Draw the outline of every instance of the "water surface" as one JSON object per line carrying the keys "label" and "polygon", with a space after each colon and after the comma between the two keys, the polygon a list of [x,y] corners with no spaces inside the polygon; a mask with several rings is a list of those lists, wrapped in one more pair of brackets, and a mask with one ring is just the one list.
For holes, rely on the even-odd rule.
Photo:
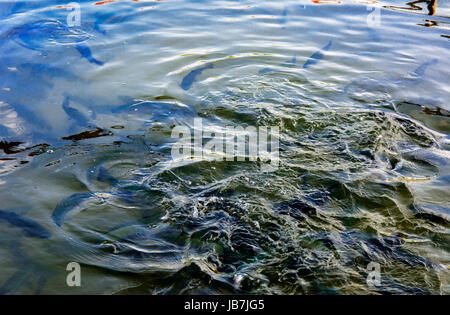
{"label": "water surface", "polygon": [[[67,1],[1,1],[0,6],[0,230],[0,292],[8,294],[136,294],[449,294],[450,179],[449,30],[450,2],[438,0],[434,6],[418,1],[406,5],[404,0],[374,1],[205,1],[170,0],[164,1],[80,1],[81,25],[70,27],[66,19],[74,5]],[[278,126],[280,131],[280,165],[274,172],[263,172],[259,161],[171,161],[172,127],[179,125],[193,127],[195,118],[202,118],[205,127],[215,131],[228,126]],[[82,267],[82,287],[66,286],[66,265],[77,261]],[[381,285],[374,288],[367,286],[367,265],[372,262],[381,264]]]}

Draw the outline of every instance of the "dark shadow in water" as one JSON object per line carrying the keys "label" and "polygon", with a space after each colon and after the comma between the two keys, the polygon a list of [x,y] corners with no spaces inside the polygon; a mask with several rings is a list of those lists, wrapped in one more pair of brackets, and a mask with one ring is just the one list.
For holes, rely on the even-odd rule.
{"label": "dark shadow in water", "polygon": [[[450,117],[450,114],[446,114],[444,109],[442,109],[438,107],[435,109],[434,110],[426,107],[426,108],[423,109],[423,112],[428,115],[433,115],[445,117]],[[442,112],[443,110],[444,112],[444,113]]]}
{"label": "dark shadow in water", "polygon": [[417,25],[428,27],[432,27],[437,26],[439,25],[437,21],[429,20],[427,19],[426,18],[425,23],[420,23]]}
{"label": "dark shadow in water", "polygon": [[[4,152],[4,154],[9,155],[18,155],[14,157],[6,157],[0,155],[0,161],[18,161],[12,167],[18,167],[29,163],[32,157],[37,156],[46,152],[46,150],[50,145],[45,143],[36,145],[29,147],[20,146],[25,142],[0,140],[0,150]],[[31,151],[26,155],[25,151]]]}
{"label": "dark shadow in water", "polygon": [[430,104],[425,100],[421,102],[404,101],[396,103],[397,112],[408,115],[416,120],[421,122],[435,130],[446,133],[450,132],[450,112],[438,106],[434,106]]}
{"label": "dark shadow in water", "polygon": [[14,154],[19,153],[24,151],[26,149],[21,148],[17,148],[19,145],[23,143],[24,142],[14,142],[0,141],[0,149],[6,154]]}
{"label": "dark shadow in water", "polygon": [[[423,9],[422,7],[417,4],[422,3],[426,3],[428,12],[427,14],[433,17],[436,13],[436,0],[416,0],[405,4],[409,7],[389,6],[384,6],[385,8],[394,9],[406,10],[415,11],[422,11]],[[447,22],[437,21],[426,19],[424,23],[421,23],[417,25],[428,27],[433,27],[438,26],[442,23],[449,23]],[[448,38],[450,37],[447,35],[441,35],[441,37]]]}
{"label": "dark shadow in water", "polygon": [[96,138],[105,136],[114,135],[111,131],[103,129],[97,127],[95,130],[85,131],[78,134],[62,137],[63,140],[68,140],[77,141],[81,140],[86,139]]}
{"label": "dark shadow in water", "polygon": [[13,141],[7,141],[1,140],[0,143],[0,150],[1,150],[6,154],[15,154],[23,152],[29,150],[37,148],[38,149],[33,151],[28,154],[30,156],[36,156],[41,154],[45,152],[45,149],[50,145],[45,143],[41,144],[34,145],[30,147],[24,147],[20,148],[17,146],[19,146],[24,143],[23,142]]}
{"label": "dark shadow in water", "polygon": [[394,9],[411,10],[416,11],[420,11],[424,8],[416,4],[423,3],[427,3],[428,15],[435,15],[436,11],[436,0],[416,0],[405,4],[409,7],[388,6],[383,6],[386,8]]}

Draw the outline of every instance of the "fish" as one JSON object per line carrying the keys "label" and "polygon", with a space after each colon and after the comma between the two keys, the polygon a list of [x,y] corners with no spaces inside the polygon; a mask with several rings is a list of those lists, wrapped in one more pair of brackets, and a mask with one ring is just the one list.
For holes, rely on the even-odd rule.
{"label": "fish", "polygon": [[51,233],[48,231],[38,223],[32,219],[21,216],[13,212],[9,212],[0,210],[0,220],[3,220],[15,226],[20,228],[25,231],[27,235],[31,237],[35,237],[45,239],[51,237]]}
{"label": "fish", "polygon": [[[30,270],[30,266],[24,266],[25,268],[15,272],[0,288],[0,295],[16,294],[19,289],[25,285],[31,286],[30,280],[34,275],[41,271],[34,266]],[[38,278],[34,295],[40,295],[47,281],[47,275]]]}
{"label": "fish", "polygon": [[132,192],[124,189],[119,189],[119,192],[91,192],[77,193],[73,194],[56,205],[55,209],[52,214],[52,219],[57,226],[61,227],[68,213],[78,208],[82,203],[94,198],[100,200],[112,195],[116,196],[121,199],[125,202],[130,203],[134,202]]}
{"label": "fish", "polygon": [[10,30],[5,34],[6,38],[10,38],[23,47],[32,50],[45,50],[57,44],[61,44],[63,45],[80,43],[85,41],[90,38],[88,34],[78,29],[73,29],[69,28],[58,20],[50,19],[45,19],[21,25]]}
{"label": "fish", "polygon": [[56,19],[45,19],[21,25],[6,32],[0,39],[0,44],[4,42],[3,39],[9,39],[10,38],[23,47],[32,50],[40,51],[46,54],[49,49],[56,46],[54,44],[65,45],[74,45],[83,58],[85,58],[90,62],[100,66],[104,66],[104,63],[94,58],[89,47],[82,43],[86,41],[90,38],[89,34],[77,28],[70,28]]}
{"label": "fish", "polygon": [[383,80],[379,80],[368,78],[357,79],[351,82],[343,88],[344,93],[348,94],[350,92],[375,91],[385,91],[396,88],[403,87],[414,86],[422,83],[425,78],[426,71],[429,67],[438,63],[438,59],[433,59],[423,63],[416,68],[408,77],[404,78],[394,78]]}
{"label": "fish", "polygon": [[81,44],[76,44],[75,47],[81,55],[82,57],[86,59],[91,63],[95,64],[99,66],[103,66],[104,64],[104,62],[98,60],[93,57],[90,49],[87,45]]}
{"label": "fish", "polygon": [[75,121],[81,126],[85,126],[89,125],[89,119],[82,113],[77,109],[69,106],[70,102],[70,100],[69,96],[66,96],[62,104],[63,109],[70,118],[71,119]]}
{"label": "fish", "polygon": [[[119,15],[117,14],[121,11],[115,11],[113,12],[104,14],[99,16],[93,24],[93,29],[97,32],[103,35],[105,35],[108,33],[102,27],[103,24],[122,24],[127,22],[131,20],[137,16],[135,15],[144,14],[143,12],[139,13],[131,14]],[[148,25],[145,26],[148,27]]]}
{"label": "fish", "polygon": [[96,197],[96,194],[91,192],[84,193],[76,193],[65,199],[59,203],[57,205],[51,216],[54,222],[57,226],[61,227],[64,220],[67,214],[85,201],[93,197]]}
{"label": "fish", "polygon": [[429,61],[427,61],[418,66],[413,72],[409,74],[409,77],[403,78],[398,78],[390,79],[386,80],[386,84],[387,82],[393,86],[414,86],[419,84],[423,82],[425,78],[425,74],[427,70],[429,67],[438,63],[438,59],[433,59]]}
{"label": "fish", "polygon": [[34,294],[39,295],[44,288],[48,278],[55,276],[56,273],[33,259],[23,250],[20,242],[16,238],[1,246],[6,244],[17,270],[4,283],[0,285],[0,295],[13,294],[17,294],[20,289],[25,286],[27,289],[31,289],[35,288]]}
{"label": "fish", "polygon": [[117,193],[113,193],[123,201],[127,203],[131,203],[135,202],[134,196],[132,191],[120,188],[120,181],[113,176],[108,172],[106,168],[100,166],[98,170],[97,180],[101,182],[105,182],[114,187],[118,187],[119,191]]}
{"label": "fish", "polygon": [[304,70],[305,69],[313,65],[318,63],[324,56],[324,53],[329,50],[332,44],[332,41],[329,42],[329,43],[320,50],[316,52],[307,60],[303,66]]}
{"label": "fish", "polygon": [[[55,67],[47,64],[37,63],[21,63],[17,68],[13,67],[3,73],[1,85],[12,89],[7,92],[4,90],[0,89],[0,98],[4,103],[0,105],[1,117],[8,117],[1,114],[13,111],[17,112],[14,119],[17,120],[16,126],[22,125],[21,129],[21,133],[28,133],[30,137],[34,138],[38,141],[46,140],[52,137],[49,132],[52,128],[48,117],[44,117],[41,113],[46,104],[43,100],[47,99],[49,93],[54,89],[55,83],[63,80],[70,83],[81,82],[81,79],[72,73],[67,69]],[[4,64],[15,63],[14,58],[5,58]],[[4,124],[7,126],[13,126],[11,115]],[[20,87],[27,86],[27,93],[20,93]],[[45,133],[44,138],[36,139],[39,132]]]}
{"label": "fish", "polygon": [[17,270],[0,288],[0,295],[13,294],[15,294],[19,288],[23,286],[27,281],[28,278],[32,276],[32,272],[27,270]]}
{"label": "fish", "polygon": [[117,14],[114,12],[100,16],[94,24],[94,29],[101,34],[105,35],[106,33],[107,32],[103,29],[102,29],[101,25],[105,23],[112,19]]}
{"label": "fish", "polygon": [[421,79],[424,77],[425,73],[428,68],[429,67],[438,63],[438,59],[433,59],[429,61],[423,63],[418,67],[416,69],[413,73],[413,77],[417,79]]}
{"label": "fish", "polygon": [[186,75],[183,79],[180,86],[181,86],[181,88],[185,90],[189,90],[192,86],[192,85],[195,81],[197,77],[198,76],[205,70],[210,69],[214,67],[213,64],[209,64],[205,66],[194,70],[193,70]]}
{"label": "fish", "polygon": [[101,182],[105,182],[111,185],[111,186],[115,186],[117,185],[119,181],[107,171],[104,167],[100,166],[98,171],[97,180]]}

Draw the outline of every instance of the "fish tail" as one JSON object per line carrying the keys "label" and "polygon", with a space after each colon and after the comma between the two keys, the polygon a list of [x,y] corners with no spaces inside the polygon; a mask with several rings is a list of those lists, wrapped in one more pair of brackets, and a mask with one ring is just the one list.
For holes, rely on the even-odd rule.
{"label": "fish tail", "polygon": [[41,276],[38,281],[37,288],[35,292],[35,295],[40,295],[47,282],[47,278],[45,276]]}
{"label": "fish tail", "polygon": [[89,59],[90,62],[95,64],[99,66],[103,66],[104,64],[104,62],[98,60],[92,57],[90,58],[92,59]]}
{"label": "fish tail", "polygon": [[79,52],[83,58],[87,59],[90,63],[92,63],[96,64],[100,66],[103,66],[104,64],[103,62],[96,59],[92,56],[92,53],[89,47],[85,45],[77,44],[75,47]]}
{"label": "fish tail", "polygon": [[53,213],[51,217],[52,217],[52,219],[57,226],[60,227],[62,226],[62,218],[61,218],[55,213]]}
{"label": "fish tail", "polygon": [[31,219],[22,217],[17,214],[13,212],[7,212],[0,210],[0,219],[4,220],[13,225],[22,229],[28,235],[32,237],[47,238],[51,237],[50,233],[35,221]]}
{"label": "fish tail", "polygon": [[106,31],[102,29],[98,23],[95,23],[94,25],[94,29],[99,33],[103,35],[106,35]]}
{"label": "fish tail", "polygon": [[6,212],[2,210],[0,210],[0,219],[4,219],[5,221],[6,216]]}
{"label": "fish tail", "polygon": [[65,96],[65,98],[62,104],[62,106],[65,112],[68,113],[69,108],[70,100],[69,96]]}
{"label": "fish tail", "polygon": [[98,176],[97,175],[97,180],[101,182],[106,182],[113,186],[117,184],[118,180],[111,175],[104,167],[99,167]]}
{"label": "fish tail", "polygon": [[21,270],[20,270],[16,272],[0,287],[0,295],[13,294],[25,283],[27,278],[29,275],[28,273]]}

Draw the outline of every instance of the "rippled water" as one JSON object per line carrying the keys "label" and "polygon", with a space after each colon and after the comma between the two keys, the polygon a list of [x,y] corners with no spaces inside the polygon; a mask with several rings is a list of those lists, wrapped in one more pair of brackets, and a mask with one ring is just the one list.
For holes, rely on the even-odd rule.
{"label": "rippled water", "polygon": [[[365,294],[370,293],[449,294],[450,234],[450,177],[449,32],[450,1],[438,0],[434,6],[423,2],[343,0],[331,1],[80,1],[80,26],[69,26],[67,18],[75,7],[72,2],[48,1],[1,1],[0,6],[0,198],[0,293],[85,293],[218,294],[229,293],[312,294]],[[172,161],[172,127],[179,125],[193,127],[194,118],[202,118],[203,124],[214,131],[227,126],[279,126],[280,162],[277,171],[264,172],[259,161]],[[66,286],[67,263],[79,262],[82,272],[82,287]],[[381,283],[377,288],[366,285],[368,263],[380,263]]]}

